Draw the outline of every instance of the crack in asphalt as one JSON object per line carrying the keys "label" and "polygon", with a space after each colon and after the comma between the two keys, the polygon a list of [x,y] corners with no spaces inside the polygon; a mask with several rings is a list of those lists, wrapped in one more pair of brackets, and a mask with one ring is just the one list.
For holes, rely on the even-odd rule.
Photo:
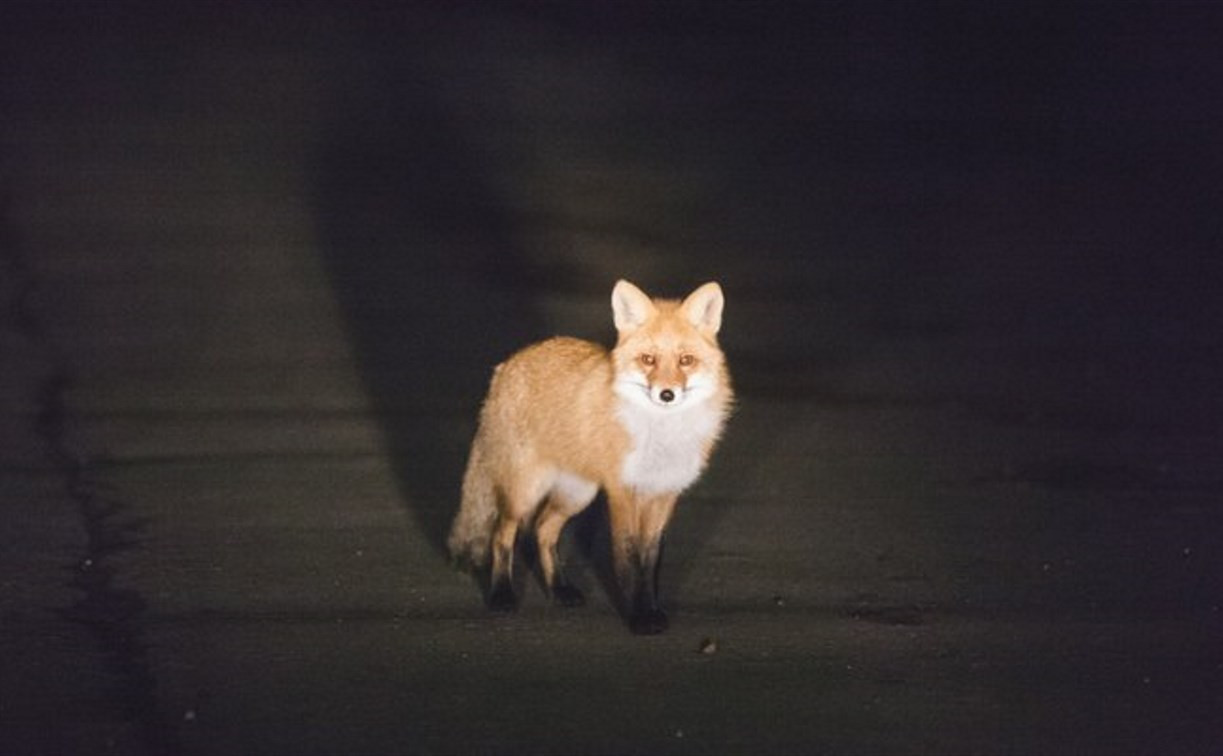
{"label": "crack in asphalt", "polygon": [[[122,722],[136,741],[129,744],[143,752],[171,756],[183,751],[176,729],[161,712],[156,693],[156,680],[149,663],[142,627],[147,604],[138,591],[121,588],[116,581],[119,571],[111,558],[140,544],[139,535],[148,522],[123,516],[124,505],[108,493],[89,456],[74,449],[69,411],[64,399],[73,381],[68,359],[58,349],[38,319],[32,302],[39,286],[32,269],[20,253],[17,234],[10,220],[10,196],[0,198],[0,261],[8,274],[5,318],[43,355],[50,369],[41,377],[36,396],[36,431],[56,472],[62,479],[67,493],[75,504],[86,538],[84,553],[70,568],[73,576],[67,583],[81,595],[73,605],[54,610],[61,619],[82,626],[97,643],[106,667],[115,677],[118,709]],[[107,750],[115,750],[119,744],[111,742]]]}

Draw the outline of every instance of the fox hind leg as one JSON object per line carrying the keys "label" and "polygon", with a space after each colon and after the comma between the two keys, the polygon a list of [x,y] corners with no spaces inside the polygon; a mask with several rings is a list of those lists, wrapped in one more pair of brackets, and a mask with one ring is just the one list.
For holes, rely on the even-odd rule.
{"label": "fox hind leg", "polygon": [[492,554],[488,602],[491,609],[498,611],[514,611],[517,607],[517,599],[513,585],[513,567],[518,533],[523,522],[528,520],[551,484],[550,478],[542,473],[516,480],[511,486],[507,487],[499,504],[499,514],[492,538],[491,549]]}
{"label": "fox hind leg", "polygon": [[496,611],[513,611],[518,606],[512,583],[512,572],[515,547],[519,523],[517,519],[507,516],[503,513],[498,519],[493,535],[491,551],[492,555],[488,602],[489,607]]}
{"label": "fox hind leg", "polygon": [[586,508],[594,498],[598,490],[597,484],[567,473],[559,473],[535,524],[540,569],[544,587],[555,603],[567,607],[575,607],[584,604],[584,597],[580,590],[568,581],[558,557],[557,546],[561,531],[569,519]]}
{"label": "fox hind leg", "polygon": [[555,603],[566,607],[581,606],[584,602],[584,597],[580,591],[568,581],[560,564],[557,552],[557,542],[561,531],[569,516],[546,504],[536,524],[536,534],[539,551],[538,558],[544,587]]}

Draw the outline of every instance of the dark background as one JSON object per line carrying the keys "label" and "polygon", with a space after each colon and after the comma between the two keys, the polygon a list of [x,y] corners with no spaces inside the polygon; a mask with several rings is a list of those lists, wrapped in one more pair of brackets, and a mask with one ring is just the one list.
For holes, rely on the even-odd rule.
{"label": "dark background", "polygon": [[[1207,753],[1220,743],[1221,446],[1220,161],[1223,13],[1206,2],[420,3],[119,3],[10,3],[0,14],[0,409],[0,571],[0,736],[13,753],[633,753],[784,752]],[[670,533],[663,591],[675,627],[664,639],[630,638],[601,589],[602,516],[595,507],[566,542],[574,573],[595,601],[576,614],[549,609],[532,586],[517,618],[487,617],[474,581],[449,569],[442,546],[489,369],[522,344],[559,333],[610,341],[609,290],[620,276],[671,297],[718,279],[728,296],[723,337],[740,404],[708,476],[685,496]]]}

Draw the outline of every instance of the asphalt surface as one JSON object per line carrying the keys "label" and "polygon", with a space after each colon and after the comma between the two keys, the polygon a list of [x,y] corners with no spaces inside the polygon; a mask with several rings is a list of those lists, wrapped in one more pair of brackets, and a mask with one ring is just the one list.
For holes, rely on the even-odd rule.
{"label": "asphalt surface", "polygon": [[[9,3],[0,25],[0,752],[7,754],[795,753],[1206,754],[1223,750],[1223,344],[1219,12],[1209,3],[854,3],[679,5],[563,3],[309,4]],[[668,535],[662,591],[673,625],[663,637],[630,636],[608,597],[603,515],[596,506],[564,538],[572,574],[591,599],[581,610],[550,608],[531,581],[517,616],[489,615],[473,579],[450,568],[442,548],[480,398],[492,365],[523,344],[558,333],[610,340],[609,289],[620,276],[672,296],[716,278],[727,293],[723,340],[740,401],[708,475],[684,497]]]}

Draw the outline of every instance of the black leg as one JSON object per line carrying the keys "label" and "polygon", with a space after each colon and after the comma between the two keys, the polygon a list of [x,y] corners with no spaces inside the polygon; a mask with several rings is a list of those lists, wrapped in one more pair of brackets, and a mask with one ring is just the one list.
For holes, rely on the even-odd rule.
{"label": "black leg", "polygon": [[668,629],[669,623],[666,615],[659,606],[657,595],[658,589],[658,578],[661,550],[661,542],[657,541],[635,550],[633,555],[634,573],[631,582],[629,626],[631,631],[636,634],[650,635],[662,633]]}
{"label": "black leg", "polygon": [[493,561],[491,569],[489,590],[487,602],[490,609],[501,612],[511,612],[517,608],[517,602],[512,583],[512,566],[515,544],[515,527],[503,525],[493,544]]}
{"label": "black leg", "polygon": [[488,605],[491,610],[502,612],[511,612],[517,609],[517,599],[510,579],[506,576],[494,581],[490,587],[488,598]]}

